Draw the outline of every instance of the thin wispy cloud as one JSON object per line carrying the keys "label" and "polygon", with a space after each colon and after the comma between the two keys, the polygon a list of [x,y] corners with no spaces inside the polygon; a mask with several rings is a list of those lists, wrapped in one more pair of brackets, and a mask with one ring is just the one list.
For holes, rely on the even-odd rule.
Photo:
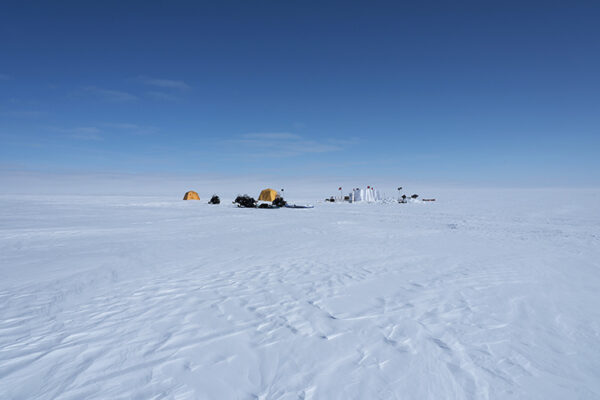
{"label": "thin wispy cloud", "polygon": [[226,142],[227,144],[240,146],[244,148],[247,155],[265,157],[287,157],[322,153],[335,152],[344,150],[346,146],[350,144],[350,141],[337,141],[333,139],[317,140],[304,137],[296,134],[285,132],[250,133],[242,135]]}
{"label": "thin wispy cloud", "polygon": [[282,133],[250,133],[241,135],[242,138],[248,139],[271,140],[300,140],[303,138],[299,135],[291,133],[284,132]]}
{"label": "thin wispy cloud", "polygon": [[130,123],[105,123],[104,125],[111,128],[114,128],[126,130],[135,130],[139,128],[139,125]]}
{"label": "thin wispy cloud", "polygon": [[116,130],[121,132],[125,132],[129,134],[136,135],[145,135],[155,133],[158,131],[158,128],[151,126],[142,126],[137,124],[129,123],[106,123],[101,125],[107,129]]}
{"label": "thin wispy cloud", "polygon": [[114,102],[127,102],[134,101],[138,99],[138,97],[130,93],[122,91],[105,89],[93,86],[89,86],[83,88],[86,92],[94,96],[103,100]]}
{"label": "thin wispy cloud", "polygon": [[191,86],[185,82],[181,80],[163,79],[157,78],[153,78],[142,76],[138,77],[139,81],[146,85],[166,89],[171,89],[182,90],[182,91],[191,89]]}
{"label": "thin wispy cloud", "polygon": [[76,127],[72,128],[53,128],[54,131],[62,133],[64,137],[72,139],[82,140],[97,141],[103,140],[102,134],[102,130],[96,127]]}
{"label": "thin wispy cloud", "polygon": [[148,87],[148,89],[144,94],[149,98],[160,101],[178,101],[182,99],[185,92],[189,91],[192,86],[181,80],[147,77],[149,76],[140,76],[136,78],[138,82]]}
{"label": "thin wispy cloud", "polygon": [[94,141],[106,140],[112,138],[116,138],[124,135],[139,136],[151,134],[158,132],[158,128],[150,126],[143,126],[136,124],[119,122],[121,123],[105,123],[97,124],[94,126],[82,126],[65,128],[61,127],[48,127],[49,130],[60,133],[63,138]]}

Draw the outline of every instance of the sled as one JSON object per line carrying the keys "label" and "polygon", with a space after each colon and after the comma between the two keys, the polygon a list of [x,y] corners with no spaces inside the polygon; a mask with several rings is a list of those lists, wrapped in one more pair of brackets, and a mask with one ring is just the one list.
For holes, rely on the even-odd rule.
{"label": "sled", "polygon": [[315,207],[312,205],[305,205],[287,204],[286,203],[285,208],[302,209],[310,209]]}

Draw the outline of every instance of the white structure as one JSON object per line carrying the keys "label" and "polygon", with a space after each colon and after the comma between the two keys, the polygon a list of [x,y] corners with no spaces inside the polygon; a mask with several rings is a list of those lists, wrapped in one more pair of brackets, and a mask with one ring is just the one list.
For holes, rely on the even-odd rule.
{"label": "white structure", "polygon": [[369,186],[365,189],[354,189],[349,195],[351,202],[373,202],[380,201],[382,198],[380,192]]}

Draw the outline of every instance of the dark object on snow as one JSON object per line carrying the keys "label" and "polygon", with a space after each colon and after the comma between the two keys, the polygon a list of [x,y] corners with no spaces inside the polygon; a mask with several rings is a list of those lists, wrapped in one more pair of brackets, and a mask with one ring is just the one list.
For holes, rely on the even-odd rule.
{"label": "dark object on snow", "polygon": [[350,201],[350,196],[344,196],[344,201]]}
{"label": "dark object on snow", "polygon": [[427,202],[432,202],[437,200],[435,199],[422,199],[422,201]]}
{"label": "dark object on snow", "polygon": [[334,197],[333,196],[328,199],[325,199],[326,202],[334,202],[336,201]]}
{"label": "dark object on snow", "polygon": [[418,198],[418,195],[416,194],[414,194],[410,197],[413,199],[414,199]]}
{"label": "dark object on snow", "polygon": [[255,208],[257,203],[255,199],[247,195],[242,195],[244,196],[237,196],[234,202],[234,204],[238,204],[238,207],[245,208]]}
{"label": "dark object on snow", "polygon": [[399,203],[407,203],[407,196],[403,194],[401,197],[401,200],[399,200]]}
{"label": "dark object on snow", "polygon": [[220,200],[219,196],[215,195],[213,195],[208,203],[211,204],[220,204]]}
{"label": "dark object on snow", "polygon": [[277,209],[281,207],[270,204],[266,203],[262,203],[258,205],[257,208],[264,209]]}
{"label": "dark object on snow", "polygon": [[288,203],[281,197],[276,197],[274,201],[272,201],[272,205],[278,207],[283,207]]}

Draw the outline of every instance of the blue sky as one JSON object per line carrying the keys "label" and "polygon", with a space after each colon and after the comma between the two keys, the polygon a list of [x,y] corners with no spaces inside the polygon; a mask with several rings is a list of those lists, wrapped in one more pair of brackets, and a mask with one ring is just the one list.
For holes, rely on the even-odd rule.
{"label": "blue sky", "polygon": [[320,2],[217,2],[104,2],[16,3],[3,5],[0,19],[0,168],[7,174],[15,171],[161,173],[247,174],[377,176],[437,182],[549,185],[600,184],[600,2],[572,2]]}

